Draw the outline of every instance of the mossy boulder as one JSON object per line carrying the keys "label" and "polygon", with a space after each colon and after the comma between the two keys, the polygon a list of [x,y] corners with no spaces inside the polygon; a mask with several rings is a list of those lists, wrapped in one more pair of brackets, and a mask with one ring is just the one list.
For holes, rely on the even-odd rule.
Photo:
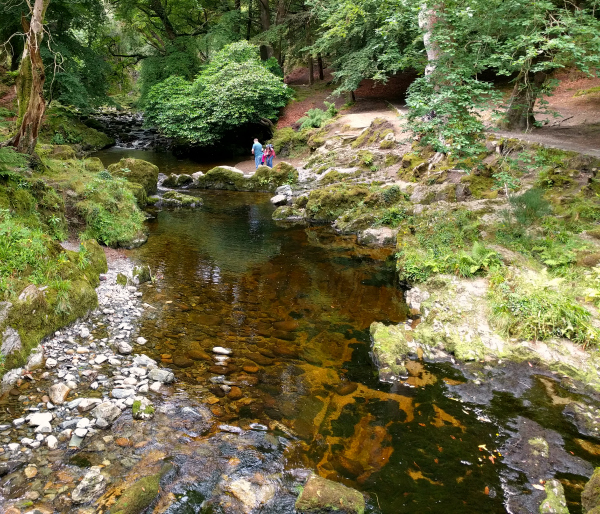
{"label": "mossy boulder", "polygon": [[280,206],[273,212],[272,219],[277,220],[294,220],[303,219],[305,215],[305,210],[291,206]]}
{"label": "mossy boulder", "polygon": [[122,177],[130,182],[142,185],[148,195],[156,193],[158,180],[159,168],[153,164],[140,159],[130,158],[122,158],[119,162],[109,166],[108,170],[113,176]]}
{"label": "mossy boulder", "polygon": [[596,512],[596,509],[600,510],[600,467],[597,467],[589,481],[586,484],[583,490],[581,497],[582,510],[584,514],[589,513],[593,511]]}
{"label": "mossy boulder", "polygon": [[154,475],[140,479],[127,489],[119,498],[110,511],[110,514],[139,514],[145,511],[152,503],[158,495],[160,483],[160,475]]}
{"label": "mossy boulder", "polygon": [[84,160],[84,166],[87,171],[95,172],[99,172],[105,169],[106,169],[104,165],[100,159],[96,157],[92,157]]}
{"label": "mossy boulder", "polygon": [[365,509],[365,500],[361,493],[342,484],[328,480],[324,478],[313,475],[307,482],[297,500],[295,506],[296,510],[300,513],[311,514],[323,514],[331,512],[336,512],[350,514],[363,514]]}
{"label": "mossy boulder", "polygon": [[545,486],[546,498],[540,506],[539,510],[540,514],[569,514],[569,510],[568,510],[563,486],[557,479],[547,480]]}
{"label": "mossy boulder", "polygon": [[147,265],[140,266],[136,266],[133,268],[132,275],[134,284],[139,285],[143,283],[150,282],[152,281],[152,275],[150,267]]}
{"label": "mossy boulder", "polygon": [[136,202],[139,207],[145,207],[148,203],[148,196],[146,191],[143,185],[131,182],[129,182],[128,185],[129,190],[131,191],[135,198]]}
{"label": "mossy boulder", "polygon": [[187,174],[171,174],[163,181],[162,185],[169,188],[180,187],[191,184],[193,181],[193,177]]}
{"label": "mossy boulder", "polygon": [[307,217],[312,221],[323,222],[329,222],[334,220],[348,210],[358,205],[369,193],[368,187],[360,186],[355,186],[351,187],[343,185],[333,186],[323,189],[314,190],[310,192],[306,206]]}
{"label": "mossy boulder", "polygon": [[199,188],[206,189],[245,191],[272,192],[278,187],[286,183],[290,184],[298,181],[298,171],[292,166],[284,162],[280,162],[273,169],[266,166],[259,166],[254,175],[250,177],[245,176],[242,171],[235,168],[225,167],[217,167],[212,169],[202,176],[199,176],[195,185]]}
{"label": "mossy boulder", "polygon": [[54,145],[50,154],[50,158],[58,160],[66,160],[75,159],[76,155],[74,150],[71,146],[67,145]]}
{"label": "mossy boulder", "polygon": [[198,207],[202,205],[202,200],[201,198],[183,194],[175,191],[168,191],[163,194],[161,204],[165,206],[177,207],[194,208]]}
{"label": "mossy boulder", "polygon": [[371,323],[370,331],[372,343],[371,348],[374,360],[378,367],[380,380],[388,382],[400,377],[404,377],[408,374],[404,363],[410,350],[409,341],[413,338],[407,333],[406,328],[402,325],[388,325],[378,322]]}

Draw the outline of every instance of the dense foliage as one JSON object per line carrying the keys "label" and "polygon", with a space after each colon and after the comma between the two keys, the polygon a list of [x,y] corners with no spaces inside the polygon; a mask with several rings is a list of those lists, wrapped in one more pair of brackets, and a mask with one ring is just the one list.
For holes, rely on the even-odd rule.
{"label": "dense foliage", "polygon": [[191,143],[203,146],[216,144],[229,132],[243,125],[264,122],[275,119],[289,97],[289,92],[282,80],[267,69],[260,60],[257,48],[245,42],[239,42],[227,46],[206,65],[194,81],[190,82],[179,76],[174,76],[152,87],[146,99],[146,113],[148,122],[157,126],[167,135]]}

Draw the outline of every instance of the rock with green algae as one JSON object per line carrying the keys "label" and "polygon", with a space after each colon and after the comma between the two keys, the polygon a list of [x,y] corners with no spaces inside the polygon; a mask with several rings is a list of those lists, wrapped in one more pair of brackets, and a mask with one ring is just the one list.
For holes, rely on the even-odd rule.
{"label": "rock with green algae", "polygon": [[582,510],[584,514],[597,514],[600,510],[600,467],[597,467],[589,481],[586,484],[583,490],[581,497]]}
{"label": "rock with green algae", "polygon": [[539,510],[540,514],[569,514],[569,510],[568,510],[563,486],[557,479],[547,480],[545,485],[546,499],[541,504]]}
{"label": "rock with green algae", "polygon": [[147,264],[142,266],[135,266],[132,272],[133,282],[135,285],[139,285],[143,283],[150,282],[152,281],[152,275],[150,267]]}
{"label": "rock with green algae", "polygon": [[300,513],[311,514],[318,514],[332,512],[338,512],[348,514],[363,514],[365,509],[365,500],[361,493],[342,484],[328,480],[318,476],[313,475],[307,482],[297,500],[295,506],[296,510]]}
{"label": "rock with green algae", "polygon": [[153,164],[140,159],[130,158],[123,158],[117,163],[113,164],[108,167],[108,171],[114,176],[123,177],[128,181],[142,186],[147,194],[152,194],[156,193],[158,180],[159,168]]}
{"label": "rock with green algae", "polygon": [[162,186],[170,188],[177,187],[181,187],[193,183],[193,177],[188,174],[171,174],[162,182]]}
{"label": "rock with green algae", "polygon": [[404,362],[406,361],[407,355],[411,350],[409,339],[413,339],[408,334],[405,325],[388,325],[378,322],[371,323],[370,331],[372,343],[371,348],[374,360],[379,370],[379,380],[386,382],[391,382],[400,378],[408,375]]}
{"label": "rock with green algae", "polygon": [[141,420],[146,420],[151,419],[154,415],[155,410],[152,404],[148,399],[144,397],[140,397],[139,399],[136,399],[132,405],[132,415],[134,419]]}
{"label": "rock with green algae", "polygon": [[154,205],[160,205],[164,206],[194,208],[202,206],[202,199],[197,197],[192,196],[183,194],[176,191],[167,191],[162,195],[162,199],[159,203]]}
{"label": "rock with green algae", "polygon": [[145,511],[154,501],[159,494],[160,480],[174,468],[171,463],[164,463],[158,473],[141,478],[127,488],[110,510],[108,514],[139,514]]}
{"label": "rock with green algae", "polygon": [[127,286],[128,282],[128,280],[127,276],[122,273],[119,273],[117,274],[116,283],[119,285],[124,287]]}
{"label": "rock with green algae", "polygon": [[284,162],[280,162],[273,169],[266,166],[259,166],[253,176],[245,176],[242,170],[224,166],[217,167],[210,170],[205,174],[198,177],[193,186],[202,189],[228,190],[243,191],[272,192],[278,187],[284,184],[290,184],[298,181],[298,171],[292,166]]}

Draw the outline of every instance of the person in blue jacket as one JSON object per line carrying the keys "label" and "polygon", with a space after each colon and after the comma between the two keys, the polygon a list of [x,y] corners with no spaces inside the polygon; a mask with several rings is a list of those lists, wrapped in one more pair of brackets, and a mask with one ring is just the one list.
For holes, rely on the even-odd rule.
{"label": "person in blue jacket", "polygon": [[252,154],[254,155],[256,168],[258,168],[262,163],[263,148],[261,144],[259,143],[258,138],[254,138],[254,143],[252,147]]}

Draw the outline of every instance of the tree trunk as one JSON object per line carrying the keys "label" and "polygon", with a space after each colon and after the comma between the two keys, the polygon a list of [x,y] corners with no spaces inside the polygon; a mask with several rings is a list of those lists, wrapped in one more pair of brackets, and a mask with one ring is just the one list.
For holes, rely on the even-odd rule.
{"label": "tree trunk", "polygon": [[309,81],[309,85],[313,85],[314,81],[314,61],[312,55],[308,55],[308,67]]}
{"label": "tree trunk", "polygon": [[[282,24],[287,14],[286,0],[278,0],[276,13],[275,18],[275,26]],[[274,50],[274,55],[277,59],[279,64],[283,69],[283,51],[282,53],[283,40],[281,36],[279,42],[279,43]]]}
{"label": "tree trunk", "polygon": [[248,16],[247,29],[246,40],[249,41],[251,37],[252,19],[252,0],[248,0]]}
{"label": "tree trunk", "polygon": [[324,76],[323,61],[321,53],[317,54],[317,60],[318,66],[319,78],[320,80],[324,80]]}
{"label": "tree trunk", "polygon": [[540,89],[547,77],[546,73],[540,72],[533,74],[529,72],[522,72],[517,78],[504,119],[504,128],[511,130],[516,130],[527,131],[534,127],[535,122],[534,111],[535,105]]}
{"label": "tree trunk", "polygon": [[241,23],[242,25],[241,16],[241,0],[235,0],[234,5],[234,11],[235,9],[237,15],[237,19],[235,24],[234,27],[234,31],[236,34],[240,34],[242,30]]}
{"label": "tree trunk", "polygon": [[[260,19],[262,31],[265,32],[269,30],[271,25],[270,14],[269,0],[259,0],[260,14]],[[272,49],[270,46],[262,44],[260,47],[261,60],[266,60],[272,56]]]}
{"label": "tree trunk", "polygon": [[435,70],[437,62],[441,56],[441,50],[438,43],[432,39],[434,27],[438,20],[437,12],[442,6],[435,6],[430,8],[423,4],[419,13],[418,21],[419,27],[423,32],[423,40],[428,59],[428,63],[425,69],[425,76],[432,74]]}
{"label": "tree trunk", "polygon": [[45,75],[40,49],[43,38],[43,20],[50,0],[35,0],[30,22],[22,16],[22,23],[26,36],[26,42],[21,63],[17,86],[17,96],[19,107],[18,131],[9,144],[17,149],[19,153],[34,154],[40,127],[46,106],[43,94]]}

